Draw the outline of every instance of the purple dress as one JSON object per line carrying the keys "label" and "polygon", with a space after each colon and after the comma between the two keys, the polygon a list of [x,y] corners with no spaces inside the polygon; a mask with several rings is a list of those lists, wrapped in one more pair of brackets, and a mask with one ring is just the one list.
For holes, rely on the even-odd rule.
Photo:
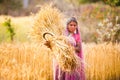
{"label": "purple dress", "polygon": [[[81,68],[77,69],[73,72],[69,73],[69,72],[62,71],[57,63],[55,59],[53,61],[53,76],[54,80],[85,80],[84,68],[84,64],[82,62],[81,64]],[[68,40],[73,46],[77,45],[75,44],[79,42],[80,44],[81,42],[80,35],[78,34],[73,34],[75,35],[71,34],[73,35],[68,35]],[[79,53],[75,53],[82,59],[80,60],[83,60],[82,47],[81,48],[81,49]]]}

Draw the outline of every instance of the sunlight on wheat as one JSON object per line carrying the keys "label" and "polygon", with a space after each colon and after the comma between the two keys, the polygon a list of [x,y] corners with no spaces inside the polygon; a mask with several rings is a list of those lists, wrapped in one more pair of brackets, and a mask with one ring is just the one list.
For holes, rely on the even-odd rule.
{"label": "sunlight on wheat", "polygon": [[87,64],[86,65],[86,71],[87,79],[90,80],[119,80],[120,78],[120,45],[118,44],[98,44],[100,45],[92,44],[86,44],[84,49],[85,55],[85,59]]}
{"label": "sunlight on wheat", "polygon": [[[7,80],[36,80],[52,80],[52,60],[50,56],[51,51],[50,50],[50,49],[43,45],[37,44],[27,44],[29,43],[21,44],[10,44],[6,43],[8,44],[1,44],[0,47],[0,79]],[[85,63],[86,70],[85,68],[87,80],[111,80],[109,79],[115,80],[119,80],[120,72],[120,49],[119,51],[120,45],[118,44],[114,45],[110,44],[106,45],[107,44],[97,44],[99,45],[93,44],[87,44],[83,46],[84,50],[85,58],[86,65]]]}
{"label": "sunlight on wheat", "polygon": [[[0,79],[7,80],[15,80],[15,79],[19,80],[23,79],[21,80],[41,80],[43,78],[45,80],[49,78],[50,80],[52,73],[50,67],[51,61],[49,60],[51,60],[49,55],[49,51],[44,45],[44,47],[40,45],[34,44],[35,45],[30,44],[32,45],[26,44],[1,44],[0,47]],[[45,75],[46,74],[48,75]]]}

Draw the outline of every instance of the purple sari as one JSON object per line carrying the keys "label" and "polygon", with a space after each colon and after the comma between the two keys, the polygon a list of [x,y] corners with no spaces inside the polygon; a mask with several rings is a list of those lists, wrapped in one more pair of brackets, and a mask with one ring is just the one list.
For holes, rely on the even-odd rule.
{"label": "purple sari", "polygon": [[[82,42],[79,32],[75,33],[77,34],[73,34],[73,38],[75,39],[76,43],[80,43],[81,46],[80,51],[79,53],[76,53],[80,58],[82,62],[81,64],[81,68],[75,69],[77,70],[71,73],[63,71],[62,71],[56,61],[57,60],[53,60],[53,63],[54,67],[53,65],[54,71],[53,70],[54,80],[85,80],[85,74],[84,69],[84,65],[83,61],[84,63],[84,58],[82,50]],[[69,33],[67,32],[69,31],[66,31],[66,35],[67,37]]]}

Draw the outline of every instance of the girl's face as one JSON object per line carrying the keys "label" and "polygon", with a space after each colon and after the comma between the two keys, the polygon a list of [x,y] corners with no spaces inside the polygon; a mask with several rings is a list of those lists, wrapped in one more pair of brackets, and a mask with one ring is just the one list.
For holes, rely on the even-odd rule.
{"label": "girl's face", "polygon": [[73,21],[71,22],[67,25],[68,30],[70,33],[74,33],[74,31],[75,31],[77,27],[77,23]]}

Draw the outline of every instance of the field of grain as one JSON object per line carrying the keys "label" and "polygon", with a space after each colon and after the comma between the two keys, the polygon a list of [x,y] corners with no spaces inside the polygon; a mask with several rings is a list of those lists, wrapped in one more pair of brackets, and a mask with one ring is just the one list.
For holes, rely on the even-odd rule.
{"label": "field of grain", "polygon": [[[53,18],[53,17],[51,19],[51,15],[53,16],[57,17],[59,13],[58,11],[53,15],[52,14],[53,11],[54,13],[54,10],[50,12],[48,8],[47,10],[49,11],[45,12],[41,17],[41,13],[43,12],[37,13],[39,14],[37,17],[36,24],[35,22],[34,26],[32,25],[34,21],[32,20],[34,20],[32,16],[24,17],[14,17],[6,16],[11,18],[12,27],[14,27],[15,31],[15,35],[14,40],[13,42],[9,42],[8,37],[9,39],[8,34],[6,31],[7,30],[3,25],[4,20],[5,22],[5,16],[0,16],[0,80],[53,80],[53,76],[52,60],[52,51],[48,48],[46,47],[42,41],[36,43],[35,44],[33,40],[32,42],[28,35],[30,31],[32,28],[33,27],[35,35],[37,35],[38,39],[43,36],[39,36],[44,28],[48,24],[50,29],[48,30],[47,31],[51,30],[52,27],[53,29],[52,31],[56,32],[56,30],[58,30],[59,19],[61,19],[58,17],[58,21]],[[107,43],[96,44],[92,43],[87,44],[83,43],[82,45],[83,47],[83,51],[85,60],[84,64],[85,66],[85,70],[86,80],[120,80],[120,44],[118,43],[115,44]],[[54,29],[53,26],[54,22],[58,24],[55,24],[54,26],[55,28]],[[50,21],[51,21],[53,22],[52,25]],[[81,29],[86,32],[86,30],[84,29],[85,30]],[[41,21],[43,20],[44,24]],[[42,9],[43,11],[44,13],[44,9]],[[46,16],[50,15],[49,16],[49,17]]]}
{"label": "field of grain", "polygon": [[48,80],[50,79],[52,74],[50,70],[51,66],[50,64],[51,64],[50,58],[49,53],[50,50],[48,49],[44,46],[43,46],[36,44],[32,45],[34,44],[29,44],[25,43],[27,44],[1,44],[0,47],[0,64],[1,62],[0,67],[0,80],[29,80]]}
{"label": "field of grain", "polygon": [[[51,51],[47,47],[42,44],[27,44],[29,43],[18,44],[14,43],[10,44],[2,43],[0,46],[0,80],[38,80],[52,80],[52,62]],[[119,80],[120,78],[120,45],[118,44],[114,45],[110,44],[83,44],[83,47],[85,59],[85,68],[86,76],[87,80]]]}
{"label": "field of grain", "polygon": [[87,80],[119,80],[120,78],[120,44],[114,44],[116,45],[110,44],[106,44],[102,43],[104,44],[86,44],[84,48],[85,59],[86,63],[86,74]]}

